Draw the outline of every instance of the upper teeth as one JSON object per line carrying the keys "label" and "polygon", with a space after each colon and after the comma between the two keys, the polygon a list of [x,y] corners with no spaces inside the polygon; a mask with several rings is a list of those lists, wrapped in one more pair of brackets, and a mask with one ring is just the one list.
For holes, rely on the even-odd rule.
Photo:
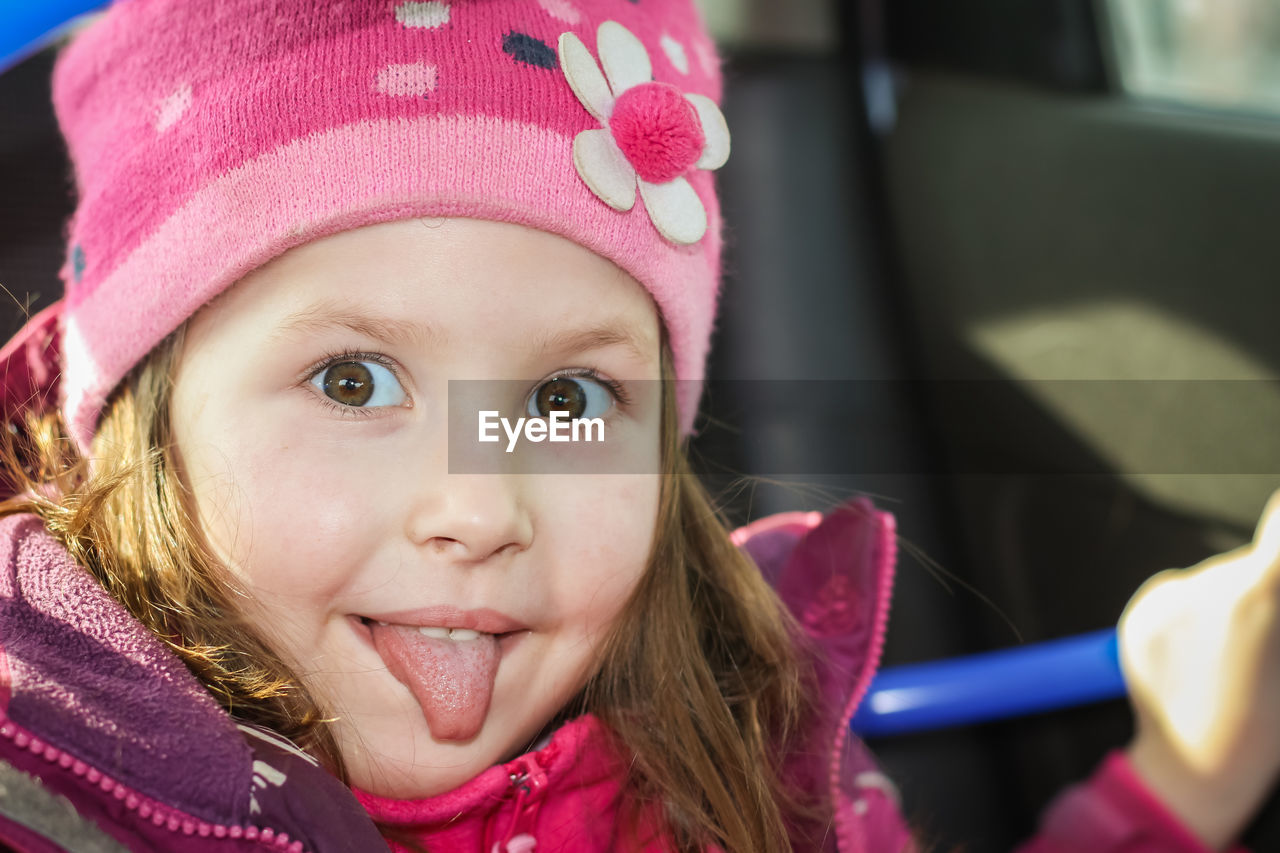
{"label": "upper teeth", "polygon": [[448,639],[456,641],[464,641],[475,640],[480,636],[480,632],[469,629],[458,628],[452,629],[441,627],[425,627],[418,627],[419,632],[426,636],[437,639]]}
{"label": "upper teeth", "polygon": [[[466,641],[478,639],[484,633],[475,630],[460,628],[450,629],[445,627],[429,626],[423,626],[416,629],[423,635],[436,639],[449,639],[457,641]],[[376,621],[379,626],[387,627],[389,623],[381,621]]]}

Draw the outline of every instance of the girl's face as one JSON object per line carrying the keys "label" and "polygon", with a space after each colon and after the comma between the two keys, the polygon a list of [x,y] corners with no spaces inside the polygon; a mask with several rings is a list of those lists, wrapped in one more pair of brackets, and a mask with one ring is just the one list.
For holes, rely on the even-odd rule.
{"label": "girl's face", "polygon": [[[182,470],[207,541],[249,594],[248,616],[337,718],[336,735],[354,786],[383,796],[409,798],[444,792],[524,749],[586,681],[603,637],[643,572],[650,549],[659,496],[659,325],[648,292],[611,262],[564,238],[518,225],[466,219],[399,221],[352,230],[293,249],[256,271],[196,315],[189,324],[173,390],[172,423]],[[607,453],[608,441],[630,448],[629,473],[449,473],[450,379],[522,381],[475,384],[504,417],[528,416],[529,399],[565,399],[547,391],[580,392],[605,422],[605,446],[538,445],[540,454]],[[617,402],[608,383],[618,382],[630,403]]]}

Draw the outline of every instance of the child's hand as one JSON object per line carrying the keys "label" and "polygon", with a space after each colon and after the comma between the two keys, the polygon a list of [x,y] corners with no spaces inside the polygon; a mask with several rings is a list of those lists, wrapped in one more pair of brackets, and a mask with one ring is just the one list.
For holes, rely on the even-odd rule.
{"label": "child's hand", "polygon": [[1280,493],[1275,492],[1268,503],[1251,544],[1207,560],[1189,569],[1164,571],[1147,580],[1130,601],[1119,623],[1120,656],[1138,728],[1128,755],[1136,771],[1189,828],[1218,850],[1234,841],[1268,793],[1280,770]]}

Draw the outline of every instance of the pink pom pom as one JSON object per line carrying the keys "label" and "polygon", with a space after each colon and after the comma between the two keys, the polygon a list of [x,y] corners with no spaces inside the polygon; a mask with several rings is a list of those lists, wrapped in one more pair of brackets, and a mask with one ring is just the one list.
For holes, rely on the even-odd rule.
{"label": "pink pom pom", "polygon": [[651,82],[637,85],[625,91],[617,98],[609,124],[614,139],[641,179],[651,183],[666,183],[686,172],[697,161],[705,146],[705,136],[696,110],[675,85]]}

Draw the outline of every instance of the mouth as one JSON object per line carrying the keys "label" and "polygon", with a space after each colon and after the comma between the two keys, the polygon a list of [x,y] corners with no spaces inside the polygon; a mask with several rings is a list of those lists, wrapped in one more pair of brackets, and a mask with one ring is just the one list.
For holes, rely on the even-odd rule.
{"label": "mouth", "polygon": [[372,629],[376,625],[394,625],[398,627],[414,629],[423,636],[438,640],[448,640],[454,642],[467,642],[491,636],[496,639],[499,650],[506,656],[522,638],[530,632],[528,628],[499,632],[486,632],[471,628],[449,627],[441,625],[419,625],[384,621],[361,615],[354,614],[347,617],[355,631],[371,648],[375,648]]}

